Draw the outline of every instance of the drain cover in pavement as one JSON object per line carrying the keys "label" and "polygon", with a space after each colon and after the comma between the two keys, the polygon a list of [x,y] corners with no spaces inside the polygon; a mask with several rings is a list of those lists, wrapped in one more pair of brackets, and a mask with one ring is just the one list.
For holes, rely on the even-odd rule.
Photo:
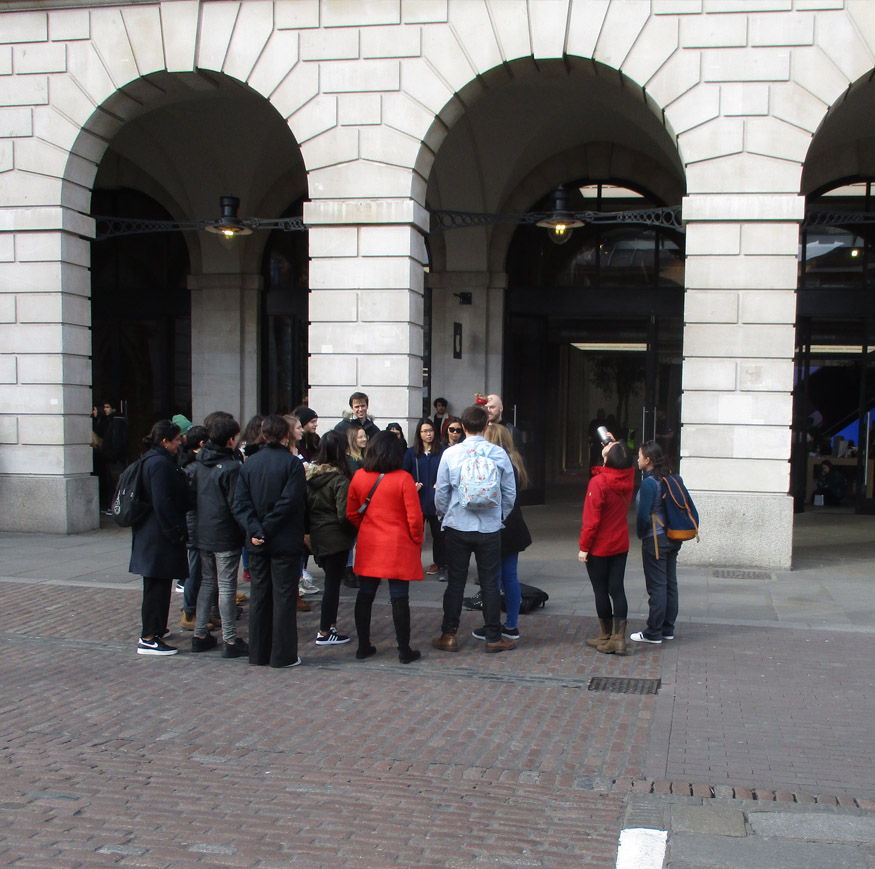
{"label": "drain cover in pavement", "polygon": [[645,679],[610,677],[595,676],[590,679],[588,690],[627,694],[656,694],[661,684],[661,679]]}
{"label": "drain cover in pavement", "polygon": [[764,580],[770,580],[773,578],[771,573],[762,571],[734,569],[715,569],[712,574],[716,578],[739,579]]}

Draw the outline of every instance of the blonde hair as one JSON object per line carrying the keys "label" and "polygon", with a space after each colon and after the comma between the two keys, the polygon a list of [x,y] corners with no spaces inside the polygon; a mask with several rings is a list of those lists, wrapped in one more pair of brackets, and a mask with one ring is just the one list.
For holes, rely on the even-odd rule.
{"label": "blonde hair", "polygon": [[289,442],[289,449],[293,454],[298,455],[295,437],[295,431],[297,426],[301,424],[299,418],[292,414],[286,414],[282,417],[289,423],[289,433],[290,437]]}
{"label": "blonde hair", "polygon": [[350,426],[347,431],[347,439],[349,446],[349,455],[362,462],[364,458],[364,452],[356,443],[359,431],[364,431],[360,428],[355,426]]}
{"label": "blonde hair", "polygon": [[528,477],[522,457],[515,447],[510,433],[506,427],[499,423],[489,423],[486,428],[483,435],[486,440],[503,448],[507,453],[519,477],[519,486],[522,490],[528,486]]}

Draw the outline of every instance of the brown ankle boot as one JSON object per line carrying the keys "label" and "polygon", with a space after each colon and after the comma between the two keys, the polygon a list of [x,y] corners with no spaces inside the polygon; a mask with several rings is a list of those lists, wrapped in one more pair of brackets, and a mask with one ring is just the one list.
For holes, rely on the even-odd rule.
{"label": "brown ankle boot", "polygon": [[608,654],[614,653],[622,655],[626,653],[626,640],[625,635],[627,622],[614,620],[612,633],[608,640],[602,645],[596,648],[600,652]]}
{"label": "brown ankle boot", "polygon": [[299,591],[297,601],[297,611],[302,612],[307,612],[311,611],[311,607],[309,603],[304,599]]}
{"label": "brown ankle boot", "polygon": [[609,640],[611,636],[611,621],[609,620],[598,619],[600,634],[598,637],[591,638],[586,640],[586,645],[595,648]]}

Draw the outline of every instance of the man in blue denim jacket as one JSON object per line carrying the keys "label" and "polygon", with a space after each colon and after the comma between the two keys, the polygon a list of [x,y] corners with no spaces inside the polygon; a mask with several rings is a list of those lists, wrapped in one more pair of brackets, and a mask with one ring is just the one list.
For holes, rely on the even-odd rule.
{"label": "man in blue denim jacket", "polygon": [[[512,465],[509,456],[502,448],[485,440],[482,435],[488,423],[488,412],[482,405],[472,405],[463,412],[461,422],[466,434],[465,441],[445,450],[442,455],[435,487],[435,505],[446,535],[446,548],[448,583],[443,600],[444,612],[440,635],[432,641],[433,648],[444,651],[458,651],[457,635],[471,554],[475,556],[483,603],[483,612],[487,652],[499,652],[515,648],[515,642],[502,638],[498,581],[501,554],[500,545],[500,531],[504,519],[512,510],[517,497]],[[499,479],[500,503],[487,508],[473,509],[460,503],[459,489],[463,466],[475,453],[494,463]]]}

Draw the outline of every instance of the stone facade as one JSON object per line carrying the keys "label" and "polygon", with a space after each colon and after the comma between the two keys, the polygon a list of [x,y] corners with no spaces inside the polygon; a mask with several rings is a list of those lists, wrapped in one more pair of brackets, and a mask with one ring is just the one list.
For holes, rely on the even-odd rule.
{"label": "stone facade", "polygon": [[[652,165],[651,184],[680,192],[687,235],[682,472],[702,505],[703,543],[685,548],[685,560],[779,567],[790,564],[793,506],[788,494],[798,228],[804,212],[803,166],[816,132],[849,88],[873,71],[875,4],[864,0],[292,0],[232,2],[179,0],[150,4],[7,3],[0,17],[0,528],[76,532],[98,523],[89,442],[91,192],[107,148],[133,129],[147,130],[118,148],[178,220],[211,213],[222,184],[232,183],[251,213],[268,214],[297,195],[307,195],[304,217],[310,228],[310,400],[328,422],[339,417],[350,391],[363,388],[381,419],[415,420],[421,408],[424,264],[429,262],[433,296],[431,337],[438,380],[459,395],[499,388],[502,361],[503,262],[510,234],[499,228],[428,240],[430,207],[492,212],[527,207],[512,198],[527,185],[540,196],[584,165],[596,179],[614,165],[632,174]],[[256,410],[258,241],[231,257],[192,241],[192,373],[195,417],[216,402],[244,417]],[[281,160],[254,156],[250,166],[213,167],[165,142],[159,151],[156,113],[200,93],[207,100],[233,86],[233,98],[271,108]],[[606,93],[615,114],[600,129],[601,143],[586,140],[586,123],[566,119],[552,135],[545,103],[581,100],[596,115]],[[456,312],[452,294],[464,286],[475,300],[463,313],[473,351],[455,366],[448,352]],[[521,127],[514,107],[530,106],[539,123]]]}

